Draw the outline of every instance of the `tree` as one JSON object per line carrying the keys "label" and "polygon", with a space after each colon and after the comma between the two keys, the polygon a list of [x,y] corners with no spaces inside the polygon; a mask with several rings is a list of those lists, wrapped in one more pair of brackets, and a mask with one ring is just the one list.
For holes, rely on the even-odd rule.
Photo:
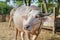
{"label": "tree", "polygon": [[11,8],[13,8],[7,5],[7,0],[6,2],[0,1],[0,12],[2,15],[2,21],[5,21],[6,13],[7,15],[10,11]]}
{"label": "tree", "polygon": [[[59,14],[60,3],[60,0],[58,0],[58,9],[57,10]],[[57,15],[58,15],[58,14],[57,13]]]}
{"label": "tree", "polygon": [[30,6],[31,4],[31,0],[22,0],[24,1],[26,6]]}
{"label": "tree", "polygon": [[23,0],[26,6],[27,6],[27,1],[25,0]]}
{"label": "tree", "polygon": [[29,0],[29,2],[28,6],[32,5],[31,4],[31,0]]}
{"label": "tree", "polygon": [[46,0],[43,0],[44,5],[46,12],[47,13],[48,13],[48,9],[47,5]]}

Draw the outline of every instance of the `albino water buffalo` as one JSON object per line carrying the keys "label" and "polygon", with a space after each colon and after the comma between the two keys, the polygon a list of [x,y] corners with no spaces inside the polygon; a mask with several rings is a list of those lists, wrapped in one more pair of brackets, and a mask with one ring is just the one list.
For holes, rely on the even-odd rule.
{"label": "albino water buffalo", "polygon": [[[38,32],[39,26],[40,28],[41,19],[41,17],[43,21],[47,18],[44,16],[49,16],[51,14],[43,14],[40,12],[40,8],[35,6],[23,6],[13,9],[10,15],[10,20],[9,25],[12,19],[13,19],[14,24],[16,29],[16,37],[15,35],[16,39],[14,40],[17,40],[17,35],[19,31],[21,35],[21,40],[24,40],[24,37],[23,39],[25,33],[26,39],[27,40],[36,40],[36,39]],[[30,35],[34,35],[32,37],[32,39],[30,39]]]}

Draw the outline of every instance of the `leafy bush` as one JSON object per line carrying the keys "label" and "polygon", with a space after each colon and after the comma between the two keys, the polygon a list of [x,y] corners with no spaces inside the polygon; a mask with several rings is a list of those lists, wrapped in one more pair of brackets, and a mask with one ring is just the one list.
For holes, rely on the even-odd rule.
{"label": "leafy bush", "polygon": [[22,1],[16,1],[16,5],[17,3],[20,7],[23,3]]}
{"label": "leafy bush", "polygon": [[10,11],[12,7],[7,5],[7,3],[5,2],[0,2],[0,14],[7,14],[9,11],[10,13]]}

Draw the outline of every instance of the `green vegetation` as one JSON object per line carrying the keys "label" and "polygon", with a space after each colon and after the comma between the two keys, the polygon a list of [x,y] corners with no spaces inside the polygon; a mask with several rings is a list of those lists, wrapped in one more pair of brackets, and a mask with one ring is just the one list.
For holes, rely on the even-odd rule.
{"label": "green vegetation", "polygon": [[17,3],[20,7],[23,3],[22,1],[16,1],[16,5]]}
{"label": "green vegetation", "polygon": [[[54,7],[58,8],[57,10],[59,10],[59,13],[60,15],[60,9],[59,9],[58,4],[59,4],[60,6],[59,2],[60,4],[60,1],[58,0],[49,0],[45,1],[47,0],[38,0],[38,5],[40,8],[42,4],[42,6],[43,12],[47,12],[47,9],[49,13],[50,11],[52,14],[53,10],[53,6]],[[0,1],[0,14],[2,14],[2,16],[6,14],[9,14],[14,5],[10,5],[10,2],[11,0],[5,0],[7,1]],[[13,4],[17,4],[19,6],[23,5],[23,0],[13,0],[11,1],[13,1]],[[46,2],[44,3],[43,1],[44,1]],[[9,4],[9,5],[7,4],[8,2]],[[29,0],[26,1],[28,2]]]}
{"label": "green vegetation", "polygon": [[8,6],[6,2],[0,2],[0,14],[7,14],[10,9],[13,7],[9,6]]}
{"label": "green vegetation", "polygon": [[[10,6],[6,3],[11,1],[9,0],[5,0],[7,1],[0,1],[0,14],[9,14],[11,10],[13,7],[14,6]],[[15,0],[13,0],[14,2],[15,3],[21,6],[23,4],[21,0],[20,2],[19,0],[15,2]]]}
{"label": "green vegetation", "polygon": [[[4,1],[6,2],[0,1],[0,15],[1,13],[8,14],[6,13],[10,12],[11,8],[13,8],[13,6],[6,5],[8,4],[6,3],[11,1],[9,0]],[[55,8],[57,5],[57,1],[56,0],[52,1],[54,0],[49,0],[47,1],[46,1],[48,8],[48,12],[52,12],[54,6]],[[13,0],[13,3],[15,3],[20,6],[24,3],[23,2],[22,0]],[[43,0],[38,0],[38,6],[41,7],[39,6],[43,5],[43,11],[45,12],[46,11],[43,3]],[[26,1],[28,2],[29,0]]]}
{"label": "green vegetation", "polygon": [[0,13],[4,13],[2,12],[6,13],[6,5],[7,7],[6,2],[0,2]]}

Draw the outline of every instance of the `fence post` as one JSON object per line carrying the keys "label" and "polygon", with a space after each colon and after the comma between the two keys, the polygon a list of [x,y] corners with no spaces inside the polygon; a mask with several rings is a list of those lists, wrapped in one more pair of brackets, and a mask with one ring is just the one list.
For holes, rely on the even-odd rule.
{"label": "fence post", "polygon": [[54,17],[54,24],[53,31],[54,33],[52,34],[56,33],[56,20],[57,22],[56,18],[58,17],[56,17],[58,14],[57,8],[58,9],[57,7],[53,7],[53,11]]}
{"label": "fence post", "polygon": [[55,11],[55,7],[53,7],[53,15],[54,21],[53,32],[53,36],[55,33],[55,17],[56,19]]}

